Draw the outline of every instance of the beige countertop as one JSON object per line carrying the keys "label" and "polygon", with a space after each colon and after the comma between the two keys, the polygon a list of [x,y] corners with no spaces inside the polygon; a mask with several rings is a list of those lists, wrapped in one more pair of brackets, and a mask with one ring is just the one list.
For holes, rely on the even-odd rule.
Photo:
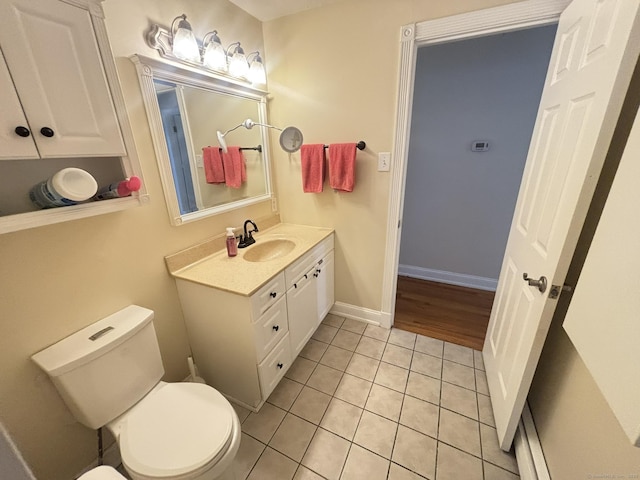
{"label": "beige countertop", "polygon": [[[170,269],[170,273],[175,277],[238,294],[250,296],[261,286],[298,259],[320,242],[332,234],[334,229],[281,223],[272,227],[254,234],[255,244],[247,248],[239,249],[237,257],[228,257],[226,248],[198,259],[186,266],[175,270]],[[281,257],[262,262],[250,262],[242,257],[262,242],[279,238],[289,239],[295,243],[293,250]]]}

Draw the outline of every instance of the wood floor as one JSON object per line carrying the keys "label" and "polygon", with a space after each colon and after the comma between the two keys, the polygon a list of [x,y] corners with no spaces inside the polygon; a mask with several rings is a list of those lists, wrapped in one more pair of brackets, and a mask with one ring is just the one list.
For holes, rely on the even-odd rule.
{"label": "wood floor", "polygon": [[483,345],[495,292],[486,291],[399,276],[398,279],[394,327],[397,328],[480,350]]}

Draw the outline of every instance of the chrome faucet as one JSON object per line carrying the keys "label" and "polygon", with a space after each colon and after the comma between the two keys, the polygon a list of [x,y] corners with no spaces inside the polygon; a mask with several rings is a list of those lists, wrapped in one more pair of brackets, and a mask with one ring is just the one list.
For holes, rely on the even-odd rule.
{"label": "chrome faucet", "polygon": [[[259,232],[257,225],[253,221],[248,219],[244,223],[244,235],[240,235],[239,243],[238,244],[238,248],[245,248],[255,243],[255,240],[252,235],[255,232]],[[253,226],[253,230],[247,230],[247,225],[250,224]]]}

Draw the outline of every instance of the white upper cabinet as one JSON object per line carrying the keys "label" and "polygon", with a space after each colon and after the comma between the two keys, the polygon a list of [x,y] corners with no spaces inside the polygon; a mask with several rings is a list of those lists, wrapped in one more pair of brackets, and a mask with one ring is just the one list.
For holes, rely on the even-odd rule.
{"label": "white upper cabinet", "polygon": [[38,158],[38,153],[30,133],[30,129],[19,100],[15,92],[12,81],[1,50],[0,51],[0,112],[3,112],[0,116],[0,154],[1,158],[17,159],[30,158]]}
{"label": "white upper cabinet", "polygon": [[[88,10],[60,2],[48,0],[0,0],[0,45],[10,76],[8,80],[6,71],[1,72],[2,97],[0,104],[11,103],[13,107],[2,115],[1,158],[27,158],[26,147],[9,147],[5,150],[5,143],[27,143],[15,132],[15,128],[21,126],[27,127],[40,155],[31,152],[34,158],[120,156],[126,155],[119,124],[90,15]],[[16,112],[14,90],[25,113]],[[10,154],[15,148],[19,157]],[[14,142],[8,140],[12,132]]]}

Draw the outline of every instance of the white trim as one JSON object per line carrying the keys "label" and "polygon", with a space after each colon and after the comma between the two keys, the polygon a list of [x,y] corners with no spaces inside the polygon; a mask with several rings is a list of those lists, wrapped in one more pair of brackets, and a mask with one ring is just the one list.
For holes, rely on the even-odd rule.
{"label": "white trim", "polygon": [[454,285],[484,290],[491,291],[495,291],[497,287],[497,279],[490,278],[458,273],[401,264],[398,267],[398,274],[404,276]]}
{"label": "white trim", "polygon": [[330,310],[331,314],[342,317],[359,320],[379,326],[383,326],[381,320],[381,312],[353,305],[340,302],[335,302],[333,306]]}
{"label": "white trim", "polygon": [[523,480],[550,480],[550,476],[541,445],[528,403],[525,403],[522,415],[514,440],[514,447],[517,460],[520,477]]}
{"label": "white trim", "polygon": [[418,45],[426,45],[508,31],[553,23],[558,21],[560,15],[570,0],[528,0],[512,4],[400,27],[400,59],[395,133],[393,150],[396,161],[392,162],[385,249],[381,306],[381,319],[390,326],[393,322],[395,307],[402,216],[404,199],[405,186],[415,75],[416,53]]}

